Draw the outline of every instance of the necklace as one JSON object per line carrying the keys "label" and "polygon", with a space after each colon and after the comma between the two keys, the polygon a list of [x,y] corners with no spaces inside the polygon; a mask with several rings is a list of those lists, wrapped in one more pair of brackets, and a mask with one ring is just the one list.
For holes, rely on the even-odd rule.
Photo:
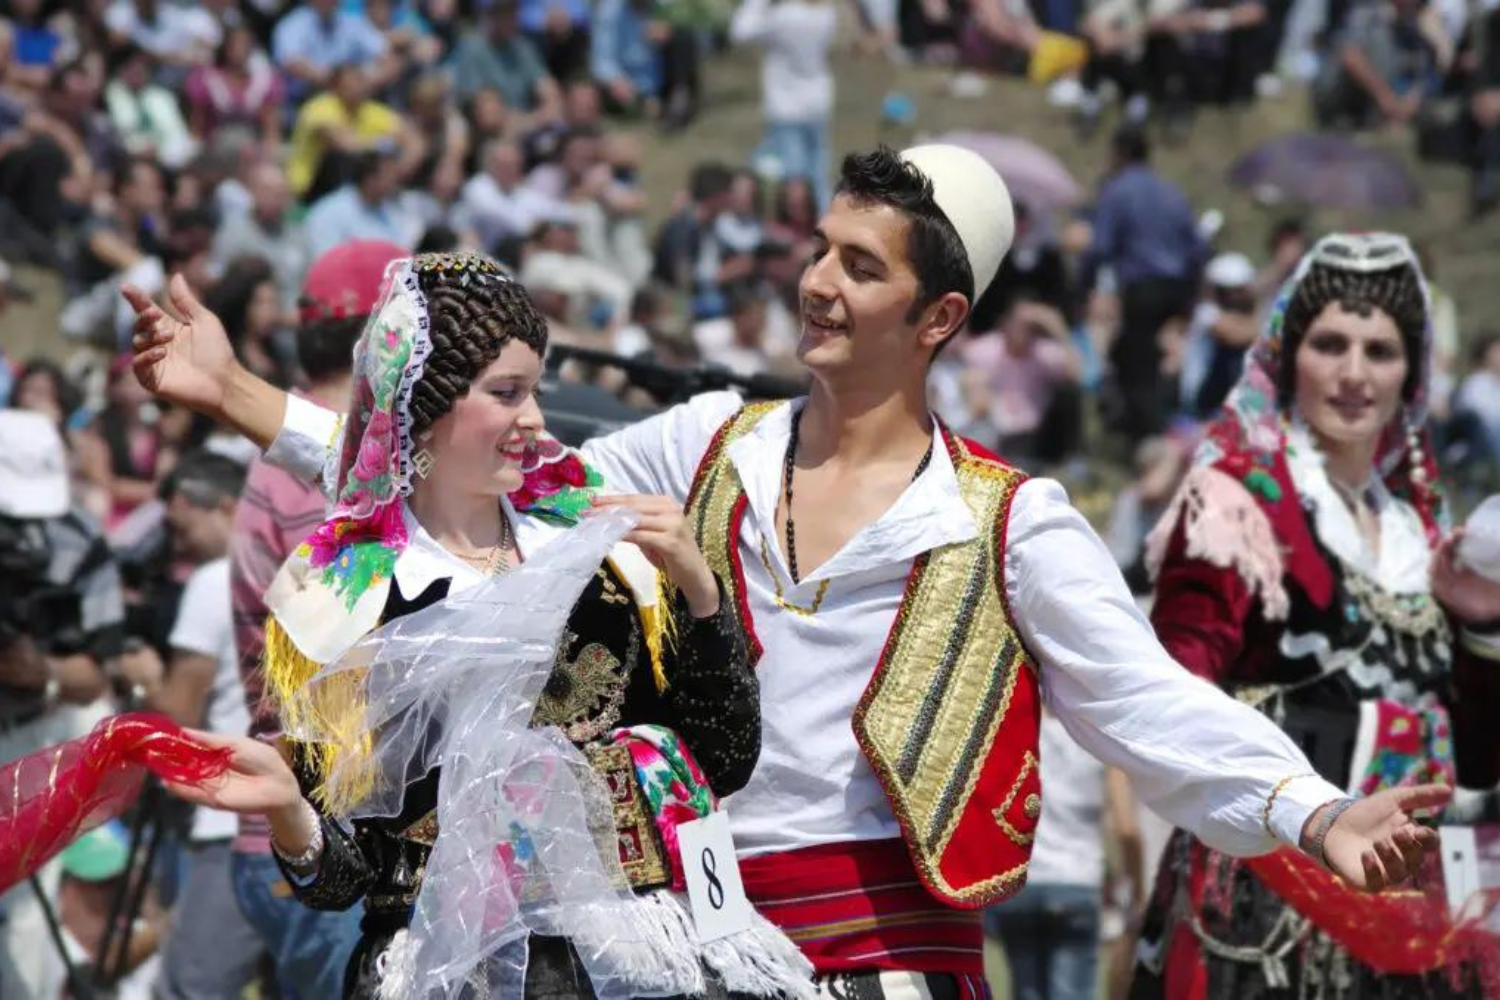
{"label": "necklace", "polygon": [[[793,584],[800,583],[795,534],[795,523],[793,515],[793,486],[796,452],[798,447],[802,410],[793,414],[787,450],[784,461],[784,494],[787,514],[786,523],[786,544],[789,568]],[[929,442],[927,449],[917,465],[912,477],[912,482],[916,481],[929,465],[933,455],[933,444]],[[820,590],[818,603],[821,603],[822,592]]]}
{"label": "necklace", "polygon": [[483,554],[470,554],[452,553],[471,566],[478,566],[482,575],[491,576],[508,571],[512,567],[508,552],[511,547],[513,538],[509,520],[502,513],[499,540]]}

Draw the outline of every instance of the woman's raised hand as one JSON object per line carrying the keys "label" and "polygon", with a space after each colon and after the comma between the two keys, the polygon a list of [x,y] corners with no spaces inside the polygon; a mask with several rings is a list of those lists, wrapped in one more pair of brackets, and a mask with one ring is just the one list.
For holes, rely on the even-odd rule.
{"label": "woman's raised hand", "polygon": [[223,323],[196,298],[181,275],[175,275],[169,280],[165,302],[159,306],[142,290],[126,283],[120,292],[136,313],[133,341],[133,368],[140,383],[156,396],[214,417],[223,412],[225,397],[238,365]]}

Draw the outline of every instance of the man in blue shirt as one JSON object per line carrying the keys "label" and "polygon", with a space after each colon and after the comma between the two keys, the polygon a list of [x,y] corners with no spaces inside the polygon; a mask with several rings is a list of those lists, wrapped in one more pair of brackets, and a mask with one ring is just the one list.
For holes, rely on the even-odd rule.
{"label": "man in blue shirt", "polygon": [[272,39],[272,53],[275,63],[289,78],[289,96],[296,101],[324,87],[334,69],[345,64],[365,68],[376,92],[388,84],[399,70],[401,62],[389,52],[384,36],[363,14],[340,10],[339,0],[310,0],[304,5],[294,7],[275,27]]}
{"label": "man in blue shirt", "polygon": [[1197,229],[1194,211],[1182,191],[1150,169],[1148,139],[1138,128],[1126,126],[1112,139],[1113,169],[1103,185],[1095,209],[1093,240],[1083,262],[1083,288],[1092,290],[1101,268],[1110,267],[1121,299],[1121,327],[1110,354],[1122,408],[1119,425],[1133,442],[1161,431],[1167,418],[1157,335],[1167,321],[1190,311],[1207,248]]}

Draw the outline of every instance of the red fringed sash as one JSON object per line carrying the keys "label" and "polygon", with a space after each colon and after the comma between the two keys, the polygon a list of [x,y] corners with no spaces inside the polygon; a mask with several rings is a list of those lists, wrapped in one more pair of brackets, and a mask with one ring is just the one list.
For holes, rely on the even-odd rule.
{"label": "red fringed sash", "polygon": [[0,766],[0,892],[25,879],[85,831],[121,814],[137,795],[147,770],[170,782],[196,784],[222,775],[229,766],[231,750],[210,748],[187,737],[179,727],[163,716],[135,713],[106,718],[87,736],[36,752]]}
{"label": "red fringed sash", "polygon": [[1500,987],[1500,940],[1475,922],[1453,923],[1437,872],[1425,873],[1420,882],[1428,888],[1407,888],[1371,894],[1355,890],[1299,852],[1284,849],[1245,861],[1259,879],[1361,963],[1389,974],[1418,974],[1474,964],[1490,989]]}

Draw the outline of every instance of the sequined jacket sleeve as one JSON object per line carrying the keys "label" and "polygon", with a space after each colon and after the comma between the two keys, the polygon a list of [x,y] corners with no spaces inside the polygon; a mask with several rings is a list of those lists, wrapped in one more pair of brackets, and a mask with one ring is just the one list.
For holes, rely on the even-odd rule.
{"label": "sequined jacket sleeve", "polygon": [[278,854],[273,855],[292,889],[293,895],[302,903],[314,910],[346,910],[362,899],[376,880],[376,870],[356,837],[320,811],[319,816],[324,839],[323,851],[316,870],[311,875],[300,875],[291,869]]}
{"label": "sequined jacket sleeve", "polygon": [[679,733],[698,761],[713,791],[723,797],[746,785],[760,754],[761,724],[758,683],[751,667],[746,639],[733,614],[729,599],[721,583],[718,612],[707,618],[694,620],[680,594],[676,599],[677,649],[666,665],[668,687],[660,694],[666,717],[661,721]]}

